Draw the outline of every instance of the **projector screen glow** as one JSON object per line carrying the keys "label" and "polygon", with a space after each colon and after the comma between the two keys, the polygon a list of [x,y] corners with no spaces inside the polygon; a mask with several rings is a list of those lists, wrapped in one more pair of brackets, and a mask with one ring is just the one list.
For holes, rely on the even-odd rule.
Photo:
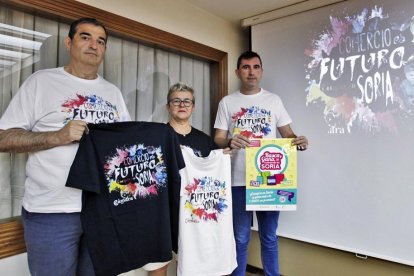
{"label": "projector screen glow", "polygon": [[305,135],[309,140],[309,150],[298,153],[298,188],[297,211],[281,213],[278,234],[282,236],[414,266],[414,222],[413,218],[414,202],[414,106],[414,22],[414,0],[369,0],[363,1],[349,0],[340,3],[252,26],[252,49],[261,55],[263,63],[262,87],[280,96],[293,121],[292,128],[297,135]]}

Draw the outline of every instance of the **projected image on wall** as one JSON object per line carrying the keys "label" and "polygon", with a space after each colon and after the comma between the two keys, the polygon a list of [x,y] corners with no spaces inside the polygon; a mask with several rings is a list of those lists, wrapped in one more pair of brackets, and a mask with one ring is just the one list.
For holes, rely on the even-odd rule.
{"label": "projected image on wall", "polygon": [[414,266],[414,250],[406,244],[414,244],[413,197],[414,193],[413,148],[414,129],[414,0],[348,0],[252,26],[252,49],[262,55],[263,67],[262,87],[280,96],[292,119],[292,127],[296,133],[306,135],[310,146],[307,151],[298,155],[297,181],[299,194],[296,212],[281,212],[277,234],[284,237]]}
{"label": "projected image on wall", "polygon": [[308,58],[305,71],[305,77],[308,82],[306,101],[306,105],[319,105],[327,126],[327,132],[331,134],[350,134],[356,132],[364,132],[373,134],[381,132],[387,132],[397,135],[407,131],[414,131],[414,14],[408,13],[403,10],[395,11],[375,4],[356,11],[343,10],[341,14],[327,15],[330,25],[321,27],[320,31],[314,35],[309,47],[305,49],[305,54]]}

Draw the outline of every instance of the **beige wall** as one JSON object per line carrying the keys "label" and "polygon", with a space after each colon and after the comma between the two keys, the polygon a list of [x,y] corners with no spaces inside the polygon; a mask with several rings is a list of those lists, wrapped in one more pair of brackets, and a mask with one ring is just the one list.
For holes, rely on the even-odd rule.
{"label": "beige wall", "polygon": [[232,24],[183,0],[78,0],[78,1],[142,23],[212,47],[228,53],[229,71],[229,78],[228,83],[230,92],[238,89],[238,82],[234,72],[238,55],[243,51],[248,49],[248,34],[246,29],[242,29],[239,24]]}
{"label": "beige wall", "polygon": [[[279,238],[279,255],[280,271],[283,276],[377,276],[410,276],[414,275],[414,267],[404,265],[374,258],[362,259],[358,258],[352,253],[311,244],[294,240],[283,238]],[[252,240],[249,247],[249,264],[262,268],[260,257],[260,243],[258,239],[258,232],[252,231]]]}

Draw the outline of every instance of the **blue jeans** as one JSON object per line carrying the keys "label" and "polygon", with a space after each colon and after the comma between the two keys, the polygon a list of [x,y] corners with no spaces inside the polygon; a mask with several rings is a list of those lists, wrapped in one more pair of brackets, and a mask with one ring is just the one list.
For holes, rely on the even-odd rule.
{"label": "blue jeans", "polygon": [[32,276],[54,276],[59,275],[70,276],[75,275],[88,276],[95,275],[92,264],[83,236],[83,232],[80,219],[80,213],[37,213],[29,212],[22,208],[22,218],[24,229],[24,233],[28,257],[29,270]]}
{"label": "blue jeans", "polygon": [[[232,275],[237,276],[245,276],[247,261],[247,254],[248,246],[250,239],[253,211],[246,211],[246,188],[242,186],[240,187],[232,187],[233,209],[233,226],[236,243],[237,259],[238,267],[233,271]],[[266,276],[279,276],[278,253],[278,238],[276,235],[276,230],[278,225],[279,211],[257,211],[256,214],[258,222],[259,235],[261,244],[261,256],[264,272]]]}

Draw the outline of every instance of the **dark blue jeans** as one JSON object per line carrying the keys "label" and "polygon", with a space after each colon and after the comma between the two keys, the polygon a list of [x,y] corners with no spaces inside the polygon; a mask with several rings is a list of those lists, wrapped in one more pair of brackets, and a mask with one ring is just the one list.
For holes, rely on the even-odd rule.
{"label": "dark blue jeans", "polygon": [[61,275],[70,276],[74,275],[85,276],[91,276],[95,275],[90,257],[83,238],[83,232],[80,219],[80,213],[35,213],[29,212],[22,208],[22,218],[24,229],[24,233],[27,250],[29,268],[31,275],[42,276],[52,276]]}
{"label": "dark blue jeans", "polygon": [[[237,276],[245,276],[247,263],[247,253],[250,236],[253,213],[252,211],[246,211],[246,188],[243,186],[239,187],[232,187],[233,209],[233,226],[236,243],[237,259],[238,267],[233,271],[232,275]],[[276,230],[278,225],[279,211],[257,211],[256,214],[258,222],[259,235],[261,244],[261,256],[264,272],[266,276],[279,276],[278,253],[278,238],[276,234]]]}

